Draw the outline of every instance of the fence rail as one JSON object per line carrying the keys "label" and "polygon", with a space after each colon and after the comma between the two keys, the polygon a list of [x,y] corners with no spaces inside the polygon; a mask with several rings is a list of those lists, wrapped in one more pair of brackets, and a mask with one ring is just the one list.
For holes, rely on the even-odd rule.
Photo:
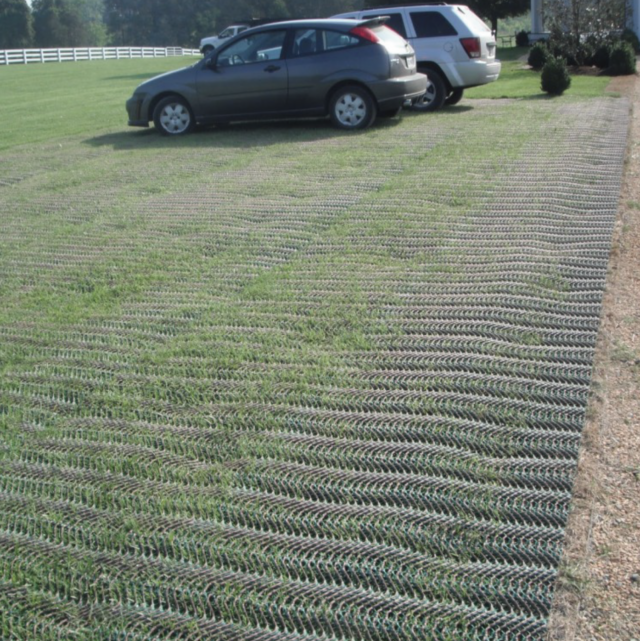
{"label": "fence rail", "polygon": [[61,48],[37,49],[0,50],[0,65],[92,60],[122,59],[131,58],[153,58],[171,56],[180,56],[201,55],[198,49],[187,49],[180,47],[167,47],[163,48],[145,47],[109,47],[107,48]]}

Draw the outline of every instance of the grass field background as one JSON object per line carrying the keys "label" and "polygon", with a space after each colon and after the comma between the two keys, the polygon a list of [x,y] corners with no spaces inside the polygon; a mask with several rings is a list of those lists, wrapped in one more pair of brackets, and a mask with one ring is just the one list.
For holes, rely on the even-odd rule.
{"label": "grass field background", "polygon": [[[0,69],[3,90],[0,99],[0,118],[12,125],[4,129],[0,142],[0,149],[35,142],[43,142],[58,137],[96,133],[102,131],[122,128],[128,118],[123,105],[138,84],[155,75],[195,63],[199,58],[185,57],[170,57],[151,59],[82,62],[65,64],[10,65]],[[527,69],[520,58],[527,55],[527,48],[500,48],[498,55],[503,61],[503,70],[500,78],[496,83],[468,90],[465,95],[471,98],[522,98],[545,97],[540,88],[540,74]],[[609,81],[608,77],[575,76],[566,96],[581,97],[602,96]]]}
{"label": "grass field background", "polygon": [[2,93],[0,97],[0,117],[6,122],[11,122],[11,126],[6,128],[0,140],[0,149],[6,149],[16,145],[46,141],[58,137],[96,132],[120,127],[127,122],[125,102],[138,84],[153,76],[194,63],[199,58],[187,57],[166,57],[164,58],[66,63],[55,63],[3,66],[0,70]]}
{"label": "grass field background", "polygon": [[246,124],[203,130],[183,139],[125,127],[124,102],[138,82],[178,59],[0,69],[3,118],[31,95],[33,110],[18,110],[0,153],[0,547],[0,633],[2,639],[237,639],[299,641],[335,639],[543,639],[558,568],[587,395],[626,137],[629,104],[614,97],[545,99],[531,84],[531,100],[470,100],[433,115],[408,113],[355,135],[334,130],[327,121]]}

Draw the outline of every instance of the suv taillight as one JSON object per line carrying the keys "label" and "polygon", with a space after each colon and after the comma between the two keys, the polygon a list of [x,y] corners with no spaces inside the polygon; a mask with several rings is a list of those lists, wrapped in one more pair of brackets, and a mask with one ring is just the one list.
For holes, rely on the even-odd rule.
{"label": "suv taillight", "polygon": [[470,58],[481,58],[481,46],[479,38],[461,38],[460,41],[464,49]]}
{"label": "suv taillight", "polygon": [[375,43],[379,43],[380,41],[376,34],[370,29],[366,27],[355,27],[348,32],[352,35],[363,38],[371,42]]}

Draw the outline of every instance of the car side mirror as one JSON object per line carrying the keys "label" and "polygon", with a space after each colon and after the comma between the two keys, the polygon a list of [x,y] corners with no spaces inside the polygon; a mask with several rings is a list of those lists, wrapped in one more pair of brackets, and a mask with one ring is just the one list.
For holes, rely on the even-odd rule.
{"label": "car side mirror", "polygon": [[217,68],[217,56],[213,55],[212,56],[206,59],[205,60],[204,66],[208,69],[215,71]]}

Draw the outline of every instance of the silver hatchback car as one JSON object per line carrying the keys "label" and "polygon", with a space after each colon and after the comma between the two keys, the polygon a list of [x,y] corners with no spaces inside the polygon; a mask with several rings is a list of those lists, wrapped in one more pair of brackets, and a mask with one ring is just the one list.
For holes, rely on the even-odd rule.
{"label": "silver hatchback car", "polygon": [[385,25],[386,17],[364,20],[323,19],[274,23],[243,32],[194,65],[150,79],[138,86],[126,105],[130,125],[148,127],[151,120],[160,132],[167,135],[180,135],[191,131],[196,124],[225,123],[238,120],[329,116],[336,127],[349,130],[364,129],[374,122],[377,115],[387,116],[397,114],[405,102],[414,100],[426,92],[427,76],[417,72],[415,52],[406,40]]}

